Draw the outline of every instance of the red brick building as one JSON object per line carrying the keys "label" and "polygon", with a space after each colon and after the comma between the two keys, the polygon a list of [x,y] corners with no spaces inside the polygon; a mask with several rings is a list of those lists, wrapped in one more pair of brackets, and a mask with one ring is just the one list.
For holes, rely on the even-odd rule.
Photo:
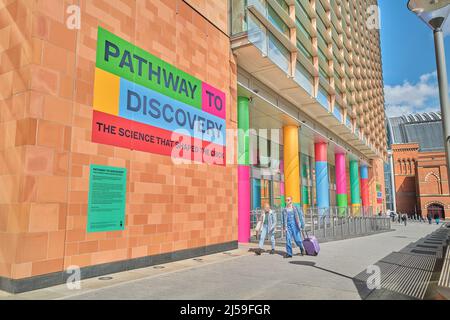
{"label": "red brick building", "polygon": [[396,207],[397,212],[406,213],[411,216],[416,213],[421,214],[425,217],[430,211],[433,215],[437,213],[442,217],[449,217],[450,211],[450,197],[442,135],[442,125],[439,113],[429,113],[393,118],[389,118],[392,142],[393,170],[394,174]]}

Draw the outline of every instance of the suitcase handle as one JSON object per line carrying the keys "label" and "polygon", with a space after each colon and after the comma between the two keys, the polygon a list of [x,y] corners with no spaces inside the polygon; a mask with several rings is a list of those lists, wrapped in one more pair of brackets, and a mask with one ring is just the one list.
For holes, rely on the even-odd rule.
{"label": "suitcase handle", "polygon": [[303,236],[304,240],[305,238],[305,234],[306,232],[306,237],[309,238],[309,236],[306,230],[302,229],[301,229]]}

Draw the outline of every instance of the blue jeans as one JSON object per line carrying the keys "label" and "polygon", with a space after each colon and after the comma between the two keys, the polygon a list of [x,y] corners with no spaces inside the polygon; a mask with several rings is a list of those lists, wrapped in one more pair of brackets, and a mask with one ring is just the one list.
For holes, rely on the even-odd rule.
{"label": "blue jeans", "polygon": [[286,251],[289,256],[293,256],[292,247],[292,239],[294,240],[296,244],[300,249],[302,251],[304,250],[301,237],[300,235],[300,231],[295,223],[289,223],[287,224],[286,243]]}
{"label": "blue jeans", "polygon": [[275,237],[274,232],[269,232],[267,223],[266,225],[263,225],[259,242],[259,248],[262,249],[263,249],[264,243],[267,233],[270,233],[269,234],[271,243],[271,246],[274,251],[275,247]]}

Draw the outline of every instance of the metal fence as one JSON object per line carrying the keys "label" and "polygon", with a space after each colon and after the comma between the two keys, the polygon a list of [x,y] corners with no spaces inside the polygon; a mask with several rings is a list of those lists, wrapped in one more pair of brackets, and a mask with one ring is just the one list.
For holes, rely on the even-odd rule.
{"label": "metal fence", "polygon": [[[318,238],[324,240],[344,239],[355,236],[369,234],[389,230],[391,229],[391,221],[389,217],[385,215],[380,216],[373,214],[372,208],[366,208],[363,210],[353,210],[349,208],[332,207],[327,209],[309,208],[304,213],[305,228],[308,233],[314,235]],[[282,242],[285,240],[285,233],[284,222],[281,208],[273,209],[277,218],[277,223],[275,229],[275,238]],[[253,210],[251,213],[251,232],[252,240],[256,240],[257,235],[255,229],[262,210]]]}

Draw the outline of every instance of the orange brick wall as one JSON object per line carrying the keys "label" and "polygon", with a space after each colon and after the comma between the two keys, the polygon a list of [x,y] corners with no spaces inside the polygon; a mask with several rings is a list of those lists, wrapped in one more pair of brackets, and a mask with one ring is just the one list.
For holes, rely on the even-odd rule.
{"label": "orange brick wall", "polygon": [[28,150],[27,144],[36,143],[36,133],[37,121],[31,118],[31,93],[29,89],[31,64],[34,60],[32,39],[33,27],[31,19],[31,2],[4,0],[0,2],[0,275],[9,277],[18,271],[14,264],[16,259],[18,244],[22,241],[23,233],[27,232],[30,215],[30,203],[26,202],[31,182],[25,175],[26,169],[25,157]]}
{"label": "orange brick wall", "polygon": [[228,35],[228,0],[183,0],[188,4],[204,16],[219,29]]}
{"label": "orange brick wall", "polygon": [[[443,205],[447,219],[450,214],[450,199],[446,165],[444,152],[420,152],[418,144],[397,144],[392,146],[393,150],[393,154],[397,211],[412,214],[416,212],[426,217],[427,213],[427,207],[434,203]],[[400,168],[400,163],[405,160],[411,162],[411,169],[405,172],[405,168]]]}
{"label": "orange brick wall", "polygon": [[[237,240],[237,179],[235,166],[173,165],[169,157],[135,151],[91,142],[92,107],[97,28],[101,26],[183,70],[227,93],[227,129],[236,128],[236,66],[229,47],[229,38],[221,31],[181,0],[116,0],[112,3],[101,0],[62,1],[46,0],[8,0],[5,9],[0,4],[0,35],[8,34],[8,40],[1,36],[0,92],[1,96],[0,147],[1,154],[0,171],[0,276],[21,278],[59,271],[71,265],[85,266]],[[128,171],[127,186],[126,227],[125,231],[86,234],[89,169],[90,163],[126,167]],[[215,10],[223,12],[223,1],[194,1],[198,10],[207,10],[203,15],[220,25],[224,17],[214,15]],[[65,24],[67,4],[81,4],[81,30],[69,30]]]}
{"label": "orange brick wall", "polygon": [[408,160],[412,163],[417,159],[419,151],[419,145],[415,142],[410,144],[398,144],[392,145],[393,155],[393,159],[395,182],[396,202],[397,210],[398,212],[411,214],[415,212],[417,205],[416,174],[416,170],[411,170],[405,171],[405,168],[401,169],[400,165],[404,160]]}
{"label": "orange brick wall", "polygon": [[428,206],[432,204],[439,204],[444,207],[446,219],[450,217],[450,199],[445,156],[445,152],[429,152],[425,153],[420,153],[417,160],[417,185],[419,197],[419,207],[424,216],[426,216]]}

